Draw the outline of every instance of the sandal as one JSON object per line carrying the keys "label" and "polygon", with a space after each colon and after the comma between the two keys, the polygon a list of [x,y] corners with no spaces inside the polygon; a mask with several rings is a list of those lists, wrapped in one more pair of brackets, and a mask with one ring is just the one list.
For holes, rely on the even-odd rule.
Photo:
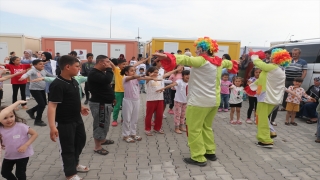
{"label": "sandal", "polygon": [[273,122],[270,123],[274,126],[277,126],[277,123]]}
{"label": "sandal", "polygon": [[297,126],[297,123],[295,122],[290,122],[290,124],[294,125],[292,126]]}
{"label": "sandal", "polygon": [[128,143],[133,143],[136,141],[134,139],[129,136],[125,137],[122,137],[124,138],[122,139]]}
{"label": "sandal", "polygon": [[186,128],[182,127],[180,127],[179,130],[183,132],[186,132]]}
{"label": "sandal", "polygon": [[286,111],[285,108],[281,108],[280,111]]}
{"label": "sandal", "polygon": [[103,148],[99,150],[94,150],[94,152],[99,154],[102,155],[107,155],[109,152]]}
{"label": "sandal", "polygon": [[182,133],[179,129],[180,128],[175,128],[175,133],[179,134],[183,134]]}
{"label": "sandal", "polygon": [[313,124],[318,122],[316,121],[309,120],[305,122],[308,124]]}
{"label": "sandal", "polygon": [[73,176],[69,179],[66,180],[82,180],[84,179],[78,176],[79,175],[75,175]]}
{"label": "sandal", "polygon": [[101,143],[101,145],[107,145],[114,144],[114,142],[115,141],[111,140],[106,139],[105,142]]}
{"label": "sandal", "polygon": [[286,123],[284,124],[289,126],[291,124],[288,122],[284,122]]}
{"label": "sandal", "polygon": [[135,135],[131,135],[132,138],[137,141],[141,141],[142,139],[142,137],[140,136]]}
{"label": "sandal", "polygon": [[155,133],[164,134],[164,133],[163,129],[158,130],[160,131],[154,130]]}
{"label": "sandal", "polygon": [[241,126],[242,122],[241,120],[237,120],[236,122],[239,126],[240,124]]}
{"label": "sandal", "polygon": [[88,172],[90,170],[87,166],[81,165],[79,164],[76,169],[78,172]]}
{"label": "sandal", "polygon": [[320,139],[318,139],[314,141],[317,143],[320,143]]}
{"label": "sandal", "polygon": [[253,123],[252,120],[248,118],[245,122],[248,124],[252,124]]}
{"label": "sandal", "polygon": [[150,132],[152,131],[145,131],[145,134],[148,136],[152,136],[154,135]]}
{"label": "sandal", "polygon": [[232,121],[231,119],[230,124],[234,125],[238,123],[237,122],[233,120]]}

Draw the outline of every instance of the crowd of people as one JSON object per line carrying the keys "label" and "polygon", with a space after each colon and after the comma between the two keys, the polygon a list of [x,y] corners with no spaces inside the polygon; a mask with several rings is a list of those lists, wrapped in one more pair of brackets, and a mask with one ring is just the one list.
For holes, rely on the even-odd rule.
{"label": "crowd of people", "polygon": [[[168,113],[173,115],[174,132],[178,134],[187,133],[191,157],[183,159],[185,163],[201,166],[206,166],[208,160],[213,161],[217,159],[215,153],[216,147],[212,127],[213,120],[217,112],[222,113],[230,111],[230,125],[241,125],[240,111],[244,100],[249,100],[249,106],[245,123],[250,124],[257,123],[257,146],[269,148],[273,148],[273,140],[277,135],[274,126],[278,126],[275,120],[277,111],[281,110],[280,105],[283,100],[283,107],[287,112],[284,124],[296,126],[295,117],[304,116],[310,118],[307,123],[312,124],[318,122],[316,143],[320,143],[320,124],[318,120],[320,77],[314,78],[314,84],[306,91],[300,87],[305,77],[306,62],[298,57],[302,54],[300,49],[293,49],[291,57],[287,50],[279,49],[264,52],[252,52],[245,54],[238,60],[232,60],[229,54],[224,54],[221,58],[213,55],[219,50],[216,41],[204,36],[195,42],[197,50],[194,57],[187,47],[183,55],[181,49],[174,53],[166,53],[160,50],[148,58],[133,58],[128,62],[122,54],[117,58],[109,58],[105,55],[98,55],[95,59],[92,53],[87,54],[87,62],[81,63],[77,57],[77,53],[73,51],[68,55],[61,56],[57,53],[54,59],[50,53],[39,51],[34,55],[31,50],[25,50],[22,58],[17,57],[13,51],[5,60],[1,73],[8,69],[12,74],[0,78],[1,82],[11,78],[12,90],[12,105],[1,107],[0,118],[0,142],[5,151],[1,173],[5,179],[26,179],[26,170],[29,157],[33,155],[32,143],[38,137],[37,132],[27,125],[25,120],[17,116],[15,112],[21,108],[25,110],[36,126],[47,126],[42,117],[43,112],[48,104],[48,122],[51,140],[60,144],[60,151],[65,175],[68,180],[81,180],[77,173],[90,171],[89,167],[79,164],[79,158],[86,141],[86,134],[81,115],[87,116],[91,113],[93,120],[94,153],[106,156],[109,152],[101,146],[113,144],[114,140],[106,139],[110,126],[118,126],[121,122],[122,130],[122,139],[129,144],[142,140],[143,136],[137,133],[137,125],[139,118],[141,93],[146,95],[145,135],[166,134],[162,127],[162,121],[165,117],[164,112],[168,104]],[[34,107],[29,109],[26,102],[33,97],[38,104]],[[16,100],[19,88],[22,100]],[[15,164],[16,174],[11,173]],[[0,95],[3,95],[2,82]],[[83,106],[80,101],[85,98]],[[84,91],[80,84],[84,83]]]}

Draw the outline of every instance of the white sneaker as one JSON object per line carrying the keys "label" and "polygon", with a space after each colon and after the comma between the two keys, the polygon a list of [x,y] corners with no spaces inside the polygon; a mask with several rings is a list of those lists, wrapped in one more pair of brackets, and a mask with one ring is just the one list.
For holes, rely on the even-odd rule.
{"label": "white sneaker", "polygon": [[166,119],[167,118],[163,113],[163,119]]}
{"label": "white sneaker", "polygon": [[30,100],[30,96],[29,98],[27,95],[26,100]]}

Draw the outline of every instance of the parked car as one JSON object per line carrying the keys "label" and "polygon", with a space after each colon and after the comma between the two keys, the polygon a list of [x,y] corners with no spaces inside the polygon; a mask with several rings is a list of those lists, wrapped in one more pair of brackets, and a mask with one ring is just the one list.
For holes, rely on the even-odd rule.
{"label": "parked car", "polygon": [[284,44],[281,44],[271,47],[270,51],[271,50],[275,48],[281,48],[286,49],[289,53],[294,48],[300,48],[301,50],[301,54],[300,58],[305,60],[308,64],[308,67],[307,74],[303,83],[302,86],[305,90],[309,88],[312,84],[313,86],[313,81],[314,77],[319,77],[320,75],[320,40],[316,40],[318,41],[301,42],[297,42]]}

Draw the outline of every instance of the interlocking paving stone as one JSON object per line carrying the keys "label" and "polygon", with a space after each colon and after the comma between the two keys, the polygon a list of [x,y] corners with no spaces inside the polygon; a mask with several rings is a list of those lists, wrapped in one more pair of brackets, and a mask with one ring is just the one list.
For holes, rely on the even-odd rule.
{"label": "interlocking paving stone", "polygon": [[[140,113],[138,125],[138,133],[143,139],[139,142],[129,144],[122,140],[121,133],[121,124],[117,127],[111,127],[107,138],[114,140],[116,144],[104,146],[110,153],[104,157],[93,152],[94,142],[92,135],[92,114],[83,118],[87,135],[86,145],[80,157],[80,163],[88,166],[92,169],[87,173],[79,173],[79,176],[86,179],[105,180],[137,179],[142,180],[146,179],[191,180],[202,179],[211,180],[232,179],[243,180],[276,179],[274,180],[320,179],[320,144],[314,143],[315,137],[316,124],[309,125],[305,123],[305,119],[295,119],[299,126],[284,126],[285,112],[279,112],[276,120],[278,137],[274,139],[274,149],[263,149],[256,146],[256,125],[245,124],[248,102],[243,102],[241,113],[242,125],[229,125],[229,113],[218,112],[212,125],[215,135],[217,161],[213,162],[209,161],[206,167],[187,165],[183,162],[183,157],[190,157],[186,134],[174,134],[173,116],[165,112],[167,119],[163,119],[163,127],[165,135],[156,134],[150,138],[144,135],[145,95],[141,95]],[[28,125],[38,132],[39,136],[33,144],[35,154],[30,158],[27,169],[27,178],[33,180],[43,179],[48,180],[65,180],[60,157],[58,144],[50,141],[48,127],[37,127],[33,125],[34,120],[29,119],[24,110],[19,110],[16,114],[28,120]],[[4,98],[7,106],[11,101],[11,84],[4,83]],[[28,105],[29,109],[36,104],[34,100],[29,100]],[[47,113],[45,109],[43,120],[47,123]],[[119,123],[121,118],[119,115]]]}

